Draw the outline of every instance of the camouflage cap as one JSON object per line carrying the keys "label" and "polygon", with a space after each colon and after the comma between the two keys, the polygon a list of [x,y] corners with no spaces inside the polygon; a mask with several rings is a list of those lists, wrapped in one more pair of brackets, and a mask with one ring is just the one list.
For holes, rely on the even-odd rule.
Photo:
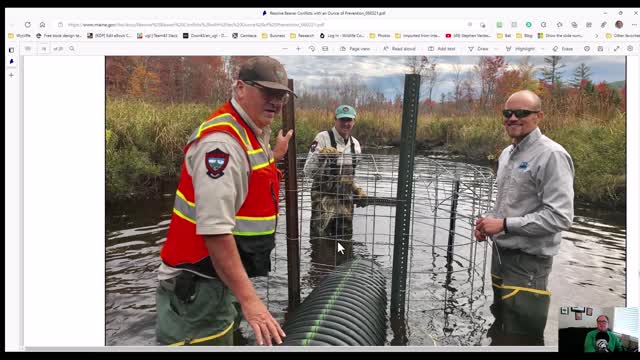
{"label": "camouflage cap", "polygon": [[285,70],[281,63],[271,57],[263,56],[259,56],[251,58],[241,65],[238,74],[238,79],[244,81],[252,81],[262,86],[273,89],[285,90],[293,94],[293,93],[288,87],[288,78]]}

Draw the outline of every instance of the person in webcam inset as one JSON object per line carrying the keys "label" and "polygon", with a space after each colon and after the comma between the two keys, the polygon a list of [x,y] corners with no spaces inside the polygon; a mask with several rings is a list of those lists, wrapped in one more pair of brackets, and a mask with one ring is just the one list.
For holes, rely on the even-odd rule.
{"label": "person in webcam inset", "polygon": [[597,317],[597,328],[588,333],[585,339],[584,348],[584,352],[619,352],[623,351],[621,343],[618,337],[608,328],[609,324],[609,318],[604,314]]}

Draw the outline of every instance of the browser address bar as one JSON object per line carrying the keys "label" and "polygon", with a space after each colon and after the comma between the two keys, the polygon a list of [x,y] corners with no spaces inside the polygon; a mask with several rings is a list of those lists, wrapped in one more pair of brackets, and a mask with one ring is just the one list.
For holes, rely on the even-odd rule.
{"label": "browser address bar", "polygon": [[[102,28],[163,28],[168,29],[172,28],[185,29],[192,28],[265,29],[299,29],[310,28],[333,30],[364,30],[368,31],[383,30],[397,31],[402,30],[453,30],[470,29],[468,21],[448,19],[379,19],[377,20],[338,20],[316,21],[245,21],[241,20],[215,21],[132,21],[76,22],[67,23],[68,27],[75,28],[97,29]],[[478,25],[483,21],[475,20],[471,24]]]}

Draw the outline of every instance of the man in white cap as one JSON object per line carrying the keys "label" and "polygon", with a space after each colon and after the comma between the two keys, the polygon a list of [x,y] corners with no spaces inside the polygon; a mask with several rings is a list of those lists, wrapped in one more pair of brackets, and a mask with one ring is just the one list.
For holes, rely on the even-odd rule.
{"label": "man in white cap", "polygon": [[335,124],[332,129],[318,133],[310,146],[308,156],[304,168],[305,176],[312,178],[313,182],[311,191],[312,207],[312,214],[310,223],[310,233],[312,248],[312,255],[321,272],[330,270],[352,256],[353,213],[354,201],[366,196],[365,190],[355,181],[355,171],[357,164],[357,154],[361,154],[360,142],[351,135],[356,121],[356,110],[350,105],[339,105],[335,111]]}

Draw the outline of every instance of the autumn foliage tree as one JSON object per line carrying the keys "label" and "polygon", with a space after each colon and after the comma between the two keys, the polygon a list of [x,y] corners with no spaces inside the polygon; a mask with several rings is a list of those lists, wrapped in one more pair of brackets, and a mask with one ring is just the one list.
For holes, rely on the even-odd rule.
{"label": "autumn foliage tree", "polygon": [[[509,95],[518,90],[529,89],[542,97],[546,113],[552,114],[558,112],[579,116],[586,112],[609,112],[617,108],[624,112],[625,96],[624,89],[613,88],[605,83],[594,84],[590,79],[591,70],[584,62],[574,70],[572,81],[566,86],[562,81],[563,58],[555,56],[545,58],[545,64],[537,79],[536,70],[527,57],[517,64],[508,64],[503,56],[482,57],[472,70],[464,72],[460,64],[453,65],[453,90],[437,101],[431,98],[433,87],[440,81],[435,60],[428,57],[409,57],[406,64],[408,72],[422,74],[424,95],[420,110],[427,113],[437,112],[442,115],[495,114],[503,105]],[[112,97],[128,97],[151,102],[174,103],[205,103],[215,107],[231,97],[231,85],[240,65],[248,60],[251,56],[170,56],[148,57],[106,57],[106,83],[108,95]],[[325,79],[318,83],[297,84],[296,107],[323,110],[327,118],[332,118],[331,110],[341,103],[349,103],[363,110],[402,109],[402,94],[389,95],[370,87],[358,73],[338,79]]]}
{"label": "autumn foliage tree", "polygon": [[501,56],[497,56],[493,57],[481,57],[480,60],[475,69],[480,81],[480,96],[478,100],[480,109],[485,112],[494,110],[498,106],[498,102],[496,98],[496,89],[498,84],[498,80],[502,75],[506,65],[505,58]]}
{"label": "autumn foliage tree", "polygon": [[154,102],[194,102],[221,103],[230,96],[231,74],[227,65],[228,58],[213,56],[195,56],[191,57],[175,56],[164,56],[160,57],[108,57],[106,61],[106,81],[108,96],[124,96]]}

